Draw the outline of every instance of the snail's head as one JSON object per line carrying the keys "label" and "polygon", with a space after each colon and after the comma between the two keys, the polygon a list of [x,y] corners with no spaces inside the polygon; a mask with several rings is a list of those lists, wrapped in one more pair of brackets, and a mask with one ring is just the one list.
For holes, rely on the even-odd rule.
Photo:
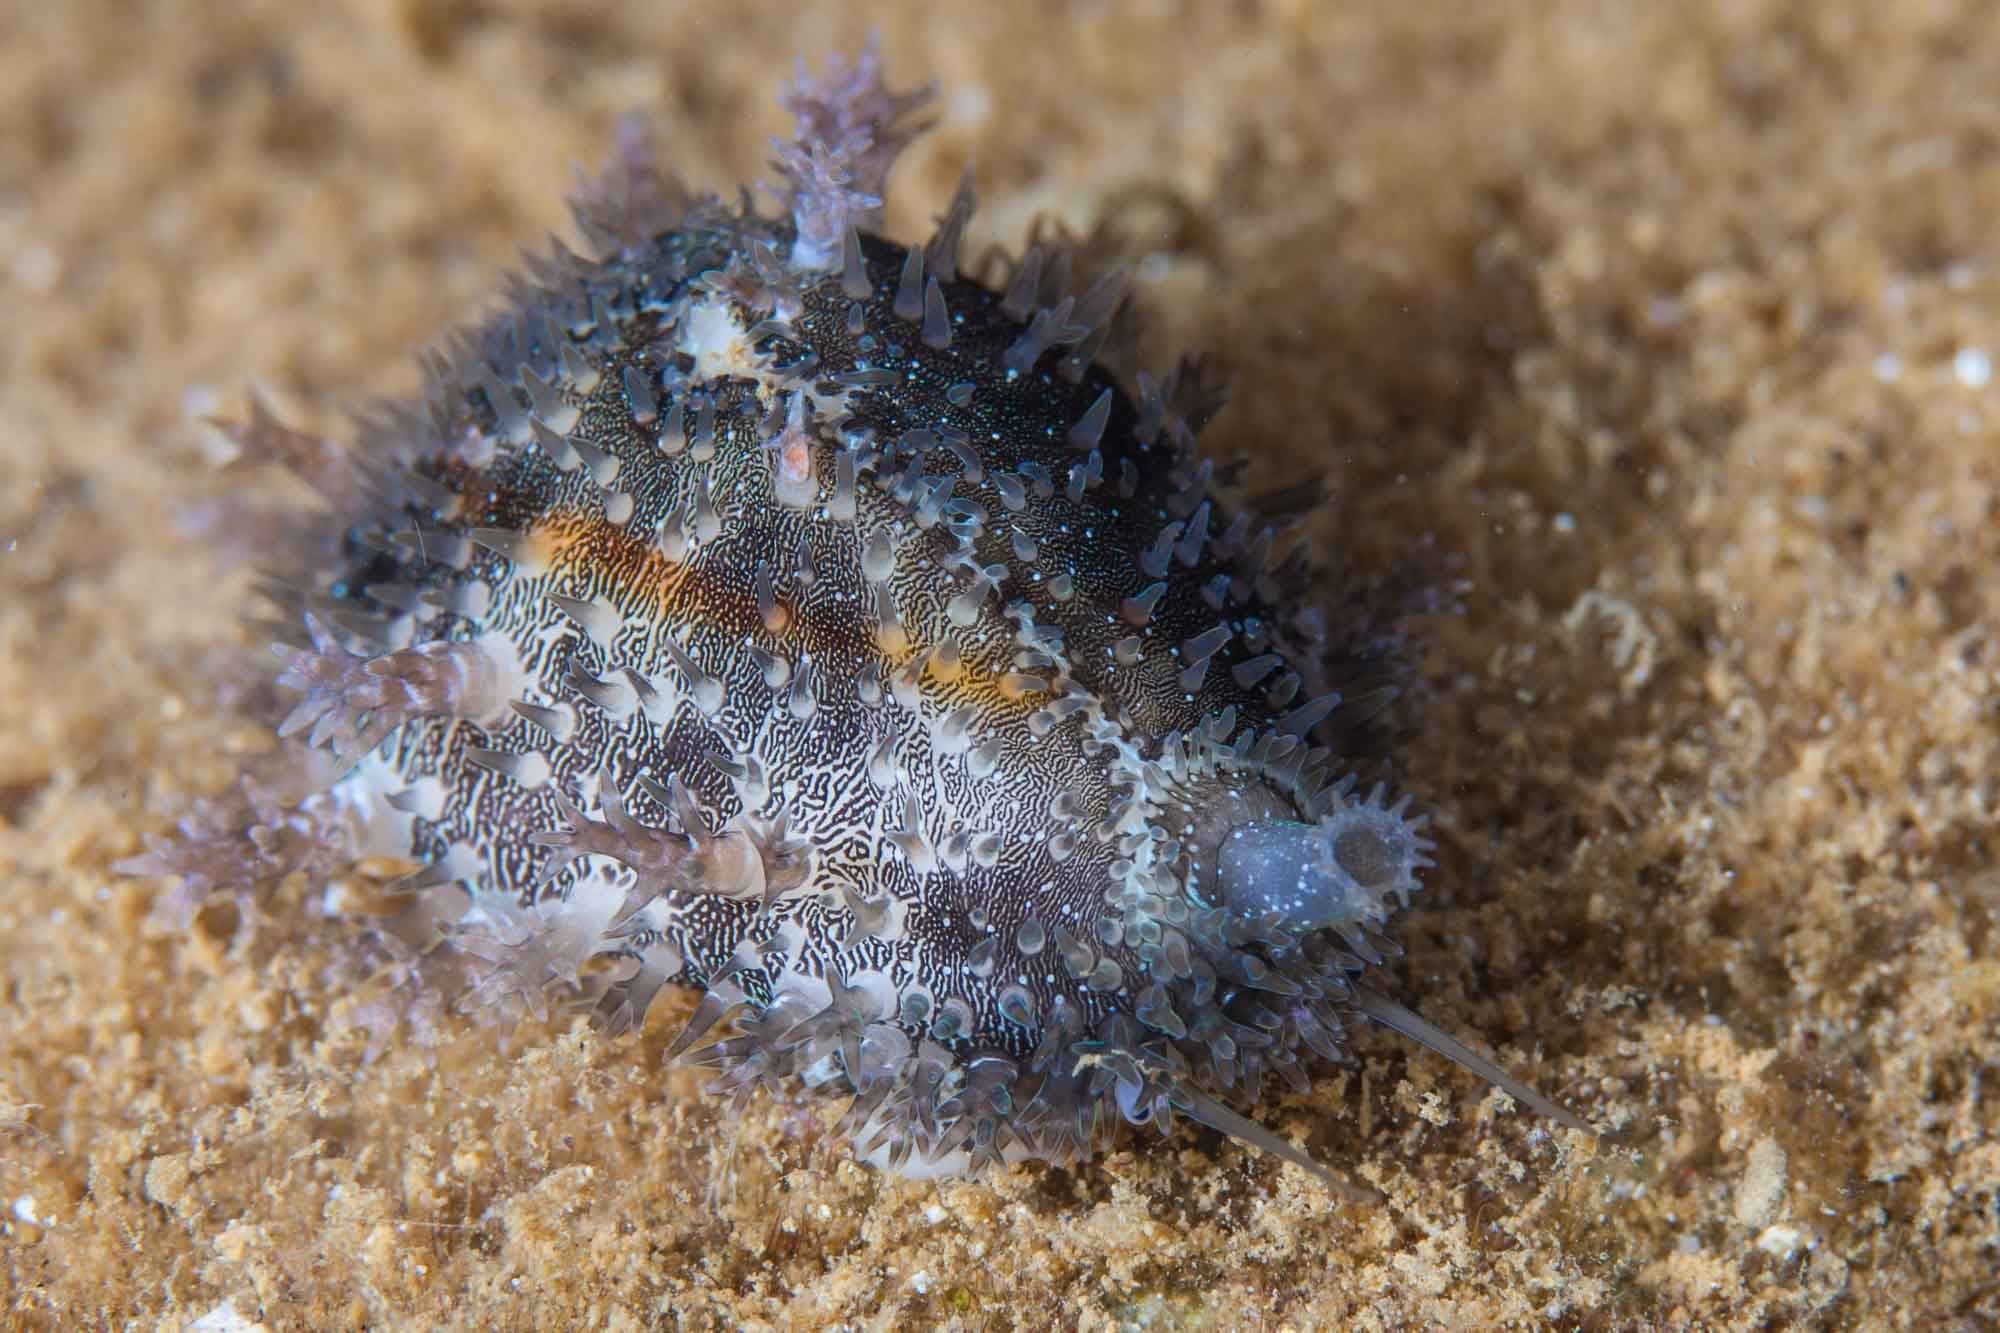
{"label": "snail's head", "polygon": [[1216,850],[1217,882],[1223,904],[1238,915],[1261,918],[1276,914],[1287,927],[1299,933],[1331,929],[1346,935],[1381,930],[1392,911],[1407,905],[1410,894],[1420,888],[1419,872],[1430,864],[1431,842],[1422,835],[1423,820],[1405,817],[1406,800],[1384,806],[1379,789],[1366,800],[1343,801],[1312,823],[1280,818],[1258,819],[1231,827]]}

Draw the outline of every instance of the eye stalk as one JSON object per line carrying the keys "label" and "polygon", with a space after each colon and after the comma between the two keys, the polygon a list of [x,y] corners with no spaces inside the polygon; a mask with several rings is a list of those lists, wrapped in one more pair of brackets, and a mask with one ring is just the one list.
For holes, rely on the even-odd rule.
{"label": "eye stalk", "polygon": [[1258,820],[1235,826],[1224,838],[1218,854],[1219,883],[1225,906],[1241,916],[1259,918],[1275,915],[1295,931],[1378,929],[1388,921],[1391,895],[1399,909],[1421,885],[1417,873],[1432,863],[1428,854],[1434,844],[1420,834],[1424,819],[1405,819],[1406,797],[1391,807],[1382,805],[1379,785],[1366,800],[1343,805],[1312,823],[1281,819]]}

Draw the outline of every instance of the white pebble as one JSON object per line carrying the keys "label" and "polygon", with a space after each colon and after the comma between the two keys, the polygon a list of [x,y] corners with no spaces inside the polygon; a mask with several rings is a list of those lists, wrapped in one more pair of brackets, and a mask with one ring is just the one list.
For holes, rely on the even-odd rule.
{"label": "white pebble", "polygon": [[1953,358],[1953,369],[1958,380],[1966,387],[1976,389],[1985,387],[1991,379],[1992,367],[1990,356],[1981,348],[1960,348]]}

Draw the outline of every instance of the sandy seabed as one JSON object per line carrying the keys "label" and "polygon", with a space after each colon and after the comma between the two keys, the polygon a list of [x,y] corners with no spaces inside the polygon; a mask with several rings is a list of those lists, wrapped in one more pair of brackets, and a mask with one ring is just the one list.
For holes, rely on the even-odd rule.
{"label": "sandy seabed", "polygon": [[[1988,3],[1139,3],[982,5],[351,0],[313,5],[10,1],[0,8],[0,1238],[8,1320],[27,1327],[1993,1328],[2000,1320],[2000,889],[1994,816],[2000,769],[2000,8]],[[1339,1202],[1306,1175],[1206,1132],[1132,1136],[1090,1165],[939,1184],[891,1179],[849,1161],[825,1110],[761,1103],[735,1118],[660,1057],[685,1005],[662,1005],[641,1037],[448,1025],[439,1045],[367,1050],[294,883],[252,921],[219,907],[179,934],[146,928],[154,887],[108,867],[272,742],[241,708],[256,540],[210,521],[224,488],[279,484],[218,469],[201,420],[262,383],[303,426],[339,430],[341,405],[416,386],[412,349],[489,299],[516,250],[561,227],[572,166],[602,160],[621,112],[657,115],[682,173],[716,190],[759,177],[793,59],[855,48],[874,25],[898,81],[939,80],[941,124],[898,168],[891,231],[920,238],[969,162],[983,187],[975,242],[1015,245],[1038,214],[1138,237],[1151,350],[1206,347],[1237,388],[1208,445],[1251,458],[1251,482],[1329,474],[1334,497],[1311,525],[1337,576],[1427,543],[1464,582],[1461,613],[1432,623],[1400,768],[1440,825],[1441,865],[1403,926],[1392,988],[1614,1133],[1599,1142],[1533,1121],[1449,1066],[1382,1033],[1262,1119],[1388,1196],[1377,1209]]]}

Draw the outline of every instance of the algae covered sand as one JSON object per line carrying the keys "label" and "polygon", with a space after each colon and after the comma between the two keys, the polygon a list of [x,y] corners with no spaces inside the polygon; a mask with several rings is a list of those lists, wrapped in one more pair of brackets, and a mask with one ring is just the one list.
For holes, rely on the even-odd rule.
{"label": "algae covered sand", "polygon": [[[2000,752],[2000,384],[2000,13],[1953,4],[1138,5],[348,4],[0,7],[0,788],[0,1235],[11,1321],[68,1325],[900,1327],[1978,1327],[2000,1320],[1996,752]],[[792,61],[855,48],[876,25],[895,81],[939,80],[941,122],[898,166],[890,229],[921,238],[969,163],[982,186],[973,244],[1017,246],[1038,214],[1132,238],[1152,359],[1204,347],[1236,388],[1206,445],[1247,458],[1253,488],[1327,472],[1333,496],[1309,523],[1334,572],[1421,557],[1458,583],[1458,613],[1431,619],[1399,774],[1437,821],[1440,865],[1401,928],[1394,992],[1613,1133],[1599,1141],[1549,1126],[1387,1033],[1258,1118],[1388,1197],[1377,1209],[1338,1201],[1306,1175],[1206,1132],[1130,1136],[1091,1165],[937,1184],[889,1178],[850,1162],[827,1107],[758,1103],[736,1117],[659,1059],[685,1008],[664,1005],[637,1040],[437,1019],[383,1034],[295,882],[251,917],[217,906],[184,933],[148,927],[156,888],[108,867],[267,748],[244,612],[258,552],[284,525],[216,528],[219,495],[258,487],[275,516],[298,496],[274,477],[221,468],[203,420],[263,384],[301,426],[340,430],[342,405],[416,385],[410,351],[490,297],[516,250],[561,227],[571,165],[601,162],[626,111],[657,116],[672,164],[710,189],[759,178]]]}

